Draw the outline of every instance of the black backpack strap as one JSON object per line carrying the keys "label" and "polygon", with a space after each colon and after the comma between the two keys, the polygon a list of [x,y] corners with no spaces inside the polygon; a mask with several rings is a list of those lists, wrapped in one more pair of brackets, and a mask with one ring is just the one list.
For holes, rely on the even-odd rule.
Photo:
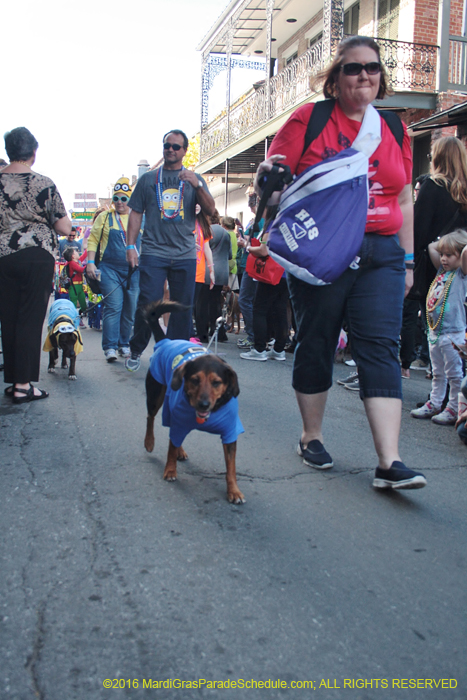
{"label": "black backpack strap", "polygon": [[331,115],[335,105],[335,99],[326,99],[315,103],[309,120],[305,134],[304,145],[302,153],[302,158],[310,145],[321,133],[324,129]]}
{"label": "black backpack strap", "polygon": [[404,137],[404,131],[401,119],[395,112],[387,110],[378,110],[379,114],[385,121],[399,146],[402,150],[402,146]]}

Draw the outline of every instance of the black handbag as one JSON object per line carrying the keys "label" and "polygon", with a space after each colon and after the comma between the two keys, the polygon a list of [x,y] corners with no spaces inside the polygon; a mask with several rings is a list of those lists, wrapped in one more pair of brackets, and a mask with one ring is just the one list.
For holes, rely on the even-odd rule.
{"label": "black handbag", "polygon": [[[88,286],[95,295],[99,295],[101,293],[100,282],[98,279],[91,279],[85,271],[86,282]],[[108,220],[110,213],[109,211],[102,227],[101,234],[96,250],[94,262],[95,266],[98,267],[100,260],[100,249],[102,236],[105,224]]]}

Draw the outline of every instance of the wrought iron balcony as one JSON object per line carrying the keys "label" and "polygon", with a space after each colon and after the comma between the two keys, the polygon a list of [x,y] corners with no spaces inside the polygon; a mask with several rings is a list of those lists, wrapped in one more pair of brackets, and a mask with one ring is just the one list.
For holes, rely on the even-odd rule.
{"label": "wrought iron balcony", "polygon": [[[311,86],[312,78],[322,69],[322,45],[320,41],[288,65],[269,81],[269,99],[267,99],[267,87],[265,82],[259,83],[230,107],[229,116],[225,111],[202,129],[200,145],[200,160],[203,162],[256,130],[271,120],[303,102],[310,96],[316,93]],[[410,90],[420,92],[434,92],[436,87],[438,47],[383,39],[377,39],[389,77],[389,85],[393,91]]]}

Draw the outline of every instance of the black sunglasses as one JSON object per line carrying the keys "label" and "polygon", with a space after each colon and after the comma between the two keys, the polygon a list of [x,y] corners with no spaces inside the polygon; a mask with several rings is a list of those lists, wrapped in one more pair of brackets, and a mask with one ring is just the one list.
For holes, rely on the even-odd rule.
{"label": "black sunglasses", "polygon": [[356,63],[351,63],[343,64],[341,67],[344,74],[348,76],[356,76],[360,74],[363,70],[369,75],[375,75],[381,72],[381,66],[380,62],[370,62],[366,64]]}
{"label": "black sunglasses", "polygon": [[164,150],[168,150],[172,148],[174,151],[178,151],[183,148],[182,146],[178,144],[164,143],[163,146]]}
{"label": "black sunglasses", "polygon": [[123,203],[125,203],[129,201],[129,197],[125,196],[126,195],[120,196],[114,195],[113,198],[113,202],[117,202],[120,201]]}

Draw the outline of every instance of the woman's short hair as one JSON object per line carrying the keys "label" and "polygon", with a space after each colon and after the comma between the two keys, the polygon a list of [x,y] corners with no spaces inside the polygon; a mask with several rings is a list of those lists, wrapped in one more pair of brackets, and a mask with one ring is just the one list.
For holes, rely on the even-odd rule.
{"label": "woman's short hair", "polygon": [[209,216],[211,225],[216,224],[220,224],[220,217],[219,213],[217,209],[215,209],[213,214],[210,217]]}
{"label": "woman's short hair", "polygon": [[[371,48],[377,54],[378,60],[381,63],[380,48],[374,39],[364,36],[351,36],[343,39],[339,44],[335,55],[329,67],[320,72],[312,82],[312,87],[315,88],[323,82],[323,93],[325,98],[338,98],[337,83],[337,79],[347,51],[360,46],[365,46]],[[382,99],[390,92],[388,82],[388,77],[383,65],[381,64],[380,86],[375,99]]]}
{"label": "woman's short hair", "polygon": [[235,226],[235,219],[229,216],[225,216],[221,218],[221,223],[224,228],[228,230],[234,230]]}
{"label": "woman's short hair", "polygon": [[33,156],[39,145],[32,133],[26,127],[18,127],[4,134],[5,148],[10,161],[27,161]]}
{"label": "woman's short hair", "polygon": [[460,255],[467,244],[467,232],[463,229],[456,229],[456,230],[443,236],[438,242],[437,246],[437,250],[440,254],[445,253],[448,255],[452,254],[456,254]]}

